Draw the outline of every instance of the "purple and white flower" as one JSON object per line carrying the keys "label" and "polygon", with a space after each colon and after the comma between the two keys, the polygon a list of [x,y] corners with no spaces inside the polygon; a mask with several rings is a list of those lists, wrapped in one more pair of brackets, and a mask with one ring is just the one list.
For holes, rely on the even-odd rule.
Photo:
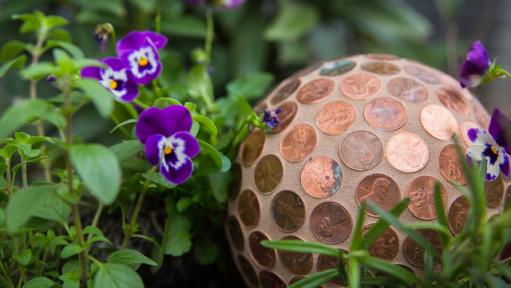
{"label": "purple and white flower", "polygon": [[118,101],[127,102],[133,101],[138,95],[138,88],[131,73],[120,59],[113,57],[109,57],[99,60],[107,66],[105,68],[92,66],[88,67],[84,67],[81,71],[81,78],[90,78],[98,80],[105,88],[113,94]]}
{"label": "purple and white flower", "polygon": [[191,176],[193,169],[192,159],[200,153],[200,145],[193,135],[189,133],[192,126],[192,118],[187,108],[181,105],[173,105],[163,109],[152,107],[145,110],[140,116],[136,126],[136,134],[139,139],[145,146],[145,152],[147,160],[153,165],[159,165],[161,174],[171,183],[178,185],[183,183]]}
{"label": "purple and white flower", "polygon": [[470,49],[467,53],[465,61],[462,64],[460,74],[460,83],[463,88],[468,87],[474,87],[478,86],[483,78],[488,72],[491,65],[491,61],[487,50],[484,46],[481,41],[475,41],[472,45]]}
{"label": "purple and white flower", "polygon": [[282,112],[282,109],[278,108],[279,109],[269,109],[264,111],[262,120],[270,129],[274,129],[280,122],[280,120],[278,116],[278,114]]}
{"label": "purple and white flower", "polygon": [[234,9],[240,6],[245,3],[245,0],[187,0],[188,5],[198,6],[207,4],[212,6],[214,7],[226,9]]}

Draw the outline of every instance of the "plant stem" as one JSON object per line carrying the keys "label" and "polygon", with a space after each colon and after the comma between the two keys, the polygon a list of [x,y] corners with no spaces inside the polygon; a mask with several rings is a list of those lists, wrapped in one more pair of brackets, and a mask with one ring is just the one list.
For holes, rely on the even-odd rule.
{"label": "plant stem", "polygon": [[[96,227],[98,223],[103,210],[103,205],[100,203],[98,203],[98,207],[92,221],[91,226]],[[93,234],[92,233],[88,235],[87,241],[89,241],[91,239]]]}
{"label": "plant stem", "polygon": [[125,235],[121,245],[122,248],[126,248],[129,243],[129,240],[131,237],[136,231],[137,230],[133,228],[137,223],[138,219],[148,188],[149,181],[147,180],[146,180],[141,191],[134,208],[131,216],[129,226],[127,230],[125,230]]}
{"label": "plant stem", "polygon": [[7,188],[6,186],[8,196],[12,195],[12,181],[11,166],[10,159],[7,159],[6,164],[6,184]]}
{"label": "plant stem", "polygon": [[205,52],[207,56],[207,64],[209,64],[211,58],[212,44],[214,36],[214,26],[213,15],[211,9],[206,10],[207,24],[207,32],[205,42]]}
{"label": "plant stem", "polygon": [[21,169],[22,167],[22,182],[23,188],[26,188],[28,185],[28,181],[27,168],[27,164],[24,160],[23,162]]}

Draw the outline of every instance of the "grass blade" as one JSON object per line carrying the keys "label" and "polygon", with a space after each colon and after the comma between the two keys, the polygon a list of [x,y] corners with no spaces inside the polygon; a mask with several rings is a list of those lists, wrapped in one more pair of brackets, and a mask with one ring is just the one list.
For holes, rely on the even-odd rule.
{"label": "grass blade", "polygon": [[294,252],[308,253],[317,254],[321,254],[336,257],[340,257],[342,253],[338,249],[318,243],[314,242],[306,242],[299,240],[274,240],[272,241],[266,240],[261,241],[261,245],[267,248],[271,248],[285,251]]}
{"label": "grass blade", "polygon": [[353,237],[350,250],[353,251],[358,250],[361,244],[362,234],[362,227],[364,223],[365,219],[365,204],[362,204],[358,212],[359,213],[357,219],[356,225],[354,231]]}
{"label": "grass blade", "polygon": [[357,259],[363,264],[368,267],[381,271],[393,277],[402,281],[407,284],[415,284],[419,287],[421,287],[421,280],[414,275],[414,274],[403,268],[394,264],[388,262],[379,258],[366,255],[361,257]]}
{"label": "grass blade", "polygon": [[[435,208],[437,213],[438,219],[439,224],[443,227],[448,230],[448,222],[444,206],[442,199],[442,194],[441,187],[439,182],[436,182],[434,188],[434,200]],[[451,234],[449,233],[446,234],[442,233],[441,234],[442,247],[446,247],[450,239]]]}
{"label": "grass blade", "polygon": [[325,270],[315,273],[300,280],[287,287],[291,288],[311,288],[318,287],[322,285],[339,276],[337,269],[333,268]]}

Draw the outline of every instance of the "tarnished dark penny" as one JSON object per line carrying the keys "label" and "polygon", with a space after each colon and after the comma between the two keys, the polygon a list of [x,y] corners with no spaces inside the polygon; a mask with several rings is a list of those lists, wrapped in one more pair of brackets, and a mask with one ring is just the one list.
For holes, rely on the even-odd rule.
{"label": "tarnished dark penny", "polygon": [[504,183],[502,177],[499,176],[496,180],[492,181],[486,181],[485,184],[485,188],[486,202],[487,206],[493,208],[497,208],[501,202],[504,192]]}
{"label": "tarnished dark penny", "polygon": [[241,187],[242,178],[241,167],[238,163],[235,163],[232,168],[233,176],[233,181],[229,188],[228,193],[228,197],[232,200],[234,201],[237,197],[240,191]]}
{"label": "tarnished dark penny", "polygon": [[470,204],[468,200],[467,200],[465,196],[460,196],[452,203],[448,213],[448,222],[450,230],[455,234],[459,234],[463,229],[469,212]]}
{"label": "tarnished dark penny", "polygon": [[289,282],[289,285],[293,284],[299,281],[300,280],[304,279],[304,277],[302,276],[297,276],[293,277]]}
{"label": "tarnished dark penny", "polygon": [[295,232],[303,226],[305,219],[305,209],[304,204],[300,197],[295,193],[289,190],[285,190],[278,193],[273,199],[271,203],[271,211],[272,217],[277,226],[281,229],[286,232]]}
{"label": "tarnished dark penny", "polygon": [[414,79],[402,77],[398,77],[389,81],[387,85],[388,92],[393,96],[413,103],[421,102],[426,100],[428,96],[428,92],[424,85]]}
{"label": "tarnished dark penny", "polygon": [[412,76],[413,76],[422,81],[429,84],[437,85],[441,83],[441,81],[434,73],[429,71],[429,69],[424,68],[417,65],[412,64],[408,64],[404,66],[404,68],[405,72]]}
{"label": "tarnished dark penny", "polygon": [[[407,236],[403,242],[403,253],[407,261],[411,264],[415,266],[420,268],[424,267],[424,249],[419,245],[412,239]],[[429,242],[438,253],[440,253],[442,249],[441,246],[440,234],[436,231],[431,229],[419,229],[415,231],[417,232]]]}
{"label": "tarnished dark penny", "polygon": [[355,122],[356,118],[356,112],[354,106],[346,102],[342,101],[337,101],[328,103],[322,107],[320,111],[315,115],[315,121],[320,130],[324,133],[328,135],[338,135],[344,132]]}
{"label": "tarnished dark penny", "polygon": [[[368,250],[371,256],[378,257],[383,259],[389,261],[393,260],[397,255],[399,251],[399,239],[397,233],[390,227],[389,227],[381,234],[376,239],[370,246]],[[366,233],[374,224],[370,224],[363,227],[363,233]]]}
{"label": "tarnished dark penny", "polygon": [[377,166],[381,161],[383,157],[383,145],[377,136],[371,132],[362,130],[359,130],[351,133],[345,137],[339,148],[339,153],[342,160],[348,167],[354,170],[362,171],[371,169]]}
{"label": "tarnished dark penny", "polygon": [[464,115],[468,114],[468,106],[464,97],[461,93],[452,89],[443,88],[439,88],[436,93],[437,97],[442,104],[451,110]]}
{"label": "tarnished dark penny", "polygon": [[255,231],[249,235],[249,245],[251,253],[257,264],[261,265],[262,267],[270,269],[274,267],[276,262],[276,253],[274,249],[270,249],[265,247],[259,243],[264,240],[269,240],[269,238],[263,233],[259,231]]}
{"label": "tarnished dark penny", "polygon": [[375,62],[367,62],[362,64],[361,66],[362,70],[363,70],[377,74],[384,75],[391,75],[396,74],[400,72],[400,70],[399,66],[386,62],[381,61],[377,61]]}
{"label": "tarnished dark penny", "polygon": [[244,240],[240,225],[237,219],[233,216],[229,216],[227,220],[227,230],[229,238],[231,242],[236,249],[240,251],[243,251],[244,244]]}
{"label": "tarnished dark penny", "polygon": [[[325,255],[319,254],[321,255],[318,255],[316,267],[318,272],[320,272],[329,269],[337,268],[338,263],[338,259],[336,257]],[[335,285],[345,285],[340,277],[338,277],[328,282],[329,283]]]}
{"label": "tarnished dark penny", "polygon": [[405,123],[407,118],[407,114],[406,109],[402,103],[394,98],[390,97],[379,97],[372,100],[365,105],[364,112],[364,116],[367,122],[373,127],[380,130],[387,131],[393,131],[398,129],[402,127]]}
{"label": "tarnished dark penny", "polygon": [[388,61],[401,59],[399,57],[394,55],[382,53],[371,53],[365,55],[366,57],[367,58],[375,60],[379,60]]}
{"label": "tarnished dark penny", "polygon": [[379,92],[382,86],[381,81],[377,76],[372,75],[368,73],[361,72],[361,73],[352,74],[343,79],[340,86],[340,90],[342,94],[348,97],[353,99],[358,100],[364,99],[372,96]]}
{"label": "tarnished dark penny", "polygon": [[457,154],[456,147],[454,144],[449,144],[444,147],[440,153],[439,158],[439,166],[441,175],[448,181],[458,183],[462,185],[466,185],[466,180],[464,176],[463,170]]}
{"label": "tarnished dark penny", "polygon": [[332,80],[325,78],[320,78],[309,82],[306,84],[298,91],[297,98],[298,101],[304,104],[311,104],[316,103],[320,101],[331,94],[333,90],[334,86],[334,82]]}
{"label": "tarnished dark penny", "polygon": [[334,62],[329,62],[324,64],[319,73],[320,75],[325,76],[338,76],[350,71],[356,66],[356,63],[350,60],[342,59]]}
{"label": "tarnished dark penny", "polygon": [[422,109],[420,115],[420,120],[423,127],[430,135],[440,140],[449,140],[458,130],[458,122],[452,114],[448,109],[440,105],[436,104],[430,104]]}
{"label": "tarnished dark penny", "polygon": [[243,165],[248,166],[252,165],[257,159],[260,155],[264,147],[265,143],[265,133],[260,130],[253,130],[249,135],[244,141],[241,147],[241,161]]}
{"label": "tarnished dark penny", "polygon": [[258,280],[257,275],[253,267],[252,266],[244,256],[240,255],[238,255],[238,261],[241,271],[245,278],[251,285],[258,286]]}
{"label": "tarnished dark penny", "polygon": [[301,184],[305,192],[309,195],[315,198],[325,198],[331,196],[338,191],[341,185],[343,177],[341,168],[335,160],[325,156],[316,156],[309,159],[304,166],[301,172],[300,177]]}
{"label": "tarnished dark penny", "polygon": [[282,155],[287,161],[292,162],[297,162],[301,161],[313,151],[316,146],[317,142],[317,136],[315,131],[313,127],[309,125],[305,124],[298,124],[289,131],[283,138],[281,142],[281,151]]}
{"label": "tarnished dark penny", "polygon": [[284,281],[278,276],[272,272],[268,271],[261,271],[259,274],[260,283],[263,288],[286,288],[286,285]]}
{"label": "tarnished dark penny", "polygon": [[[408,210],[415,216],[420,219],[425,220],[434,220],[437,216],[436,210],[434,202],[434,187],[436,182],[440,182],[438,180],[430,176],[419,176],[412,181],[408,186],[406,190],[406,196],[410,198],[410,203],[408,206]],[[444,187],[440,184],[440,188],[442,202],[445,208],[447,200],[447,195]]]}
{"label": "tarnished dark penny", "polygon": [[[401,200],[401,196],[399,188],[396,182],[388,176],[383,174],[372,174],[363,178],[356,189],[356,196],[355,194],[356,201],[359,206],[366,201],[371,201],[376,203],[383,209],[387,211],[393,207]],[[365,213],[375,217],[379,216],[372,209],[368,208]]]}
{"label": "tarnished dark penny", "polygon": [[472,128],[476,128],[480,129],[481,128],[480,125],[473,121],[468,120],[461,123],[460,128],[461,137],[468,146],[471,146],[472,144],[472,143],[468,137],[468,130]]}
{"label": "tarnished dark penny", "polygon": [[314,72],[323,66],[324,62],[323,61],[319,61],[311,64],[308,66],[294,73],[290,78],[299,77],[305,76]]}
{"label": "tarnished dark penny", "polygon": [[254,226],[258,224],[260,216],[260,208],[258,199],[254,192],[250,190],[244,190],[241,194],[238,200],[238,213],[241,220],[244,225],[249,226]]}
{"label": "tarnished dark penny", "polygon": [[256,186],[261,193],[267,193],[271,192],[278,186],[282,179],[283,175],[283,169],[282,164],[278,157],[274,155],[267,155],[260,159],[255,168],[254,177]]}
{"label": "tarnished dark penny", "polygon": [[488,127],[489,125],[490,117],[487,111],[476,98],[472,99],[473,105],[473,111],[476,117],[477,122],[483,127]]}
{"label": "tarnished dark penny", "polygon": [[[283,265],[285,267],[292,273],[298,275],[304,275],[308,273],[312,270],[313,264],[313,255],[309,253],[289,252],[281,250],[278,250],[278,253],[280,261]],[[293,236],[287,236],[281,239],[284,240],[301,240],[300,238]]]}
{"label": "tarnished dark penny", "polygon": [[298,88],[300,86],[301,82],[299,79],[295,78],[291,78],[291,79],[286,80],[286,82],[281,85],[275,92],[271,100],[272,105],[273,104],[277,104],[285,100],[291,96]]}
{"label": "tarnished dark penny", "polygon": [[279,133],[287,128],[291,122],[292,122],[296,115],[298,111],[298,106],[295,102],[291,101],[288,101],[283,103],[276,109],[280,109],[281,112],[278,114],[279,122],[276,127],[272,129],[271,133]]}
{"label": "tarnished dark penny", "polygon": [[315,207],[312,212],[310,218],[310,227],[311,231],[316,238],[321,241],[328,244],[337,244],[346,240],[349,236],[353,227],[351,216],[343,206],[335,202],[323,202]]}
{"label": "tarnished dark penny", "polygon": [[394,135],[389,139],[386,145],[385,154],[387,160],[393,167],[402,172],[411,173],[421,170],[427,163],[429,159],[429,154],[428,147],[421,137],[411,132],[403,132]]}

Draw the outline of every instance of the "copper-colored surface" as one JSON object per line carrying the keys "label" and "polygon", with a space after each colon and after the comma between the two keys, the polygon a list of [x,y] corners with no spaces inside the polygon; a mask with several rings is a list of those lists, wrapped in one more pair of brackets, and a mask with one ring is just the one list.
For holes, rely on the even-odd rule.
{"label": "copper-colored surface", "polygon": [[232,166],[233,177],[233,181],[228,191],[228,196],[231,200],[235,200],[240,192],[242,180],[241,168],[240,164],[236,163]]}
{"label": "copper-colored surface", "polygon": [[364,99],[372,96],[376,94],[380,90],[382,85],[381,80],[377,77],[368,73],[363,72],[350,75],[343,79],[341,83],[340,88],[341,93],[345,95],[350,98],[358,100]]}
{"label": "copper-colored surface", "polygon": [[448,212],[448,222],[450,230],[455,234],[459,234],[463,228],[465,224],[469,211],[470,204],[468,200],[464,196],[460,196],[452,203],[450,208]]}
{"label": "copper-colored surface", "polygon": [[273,104],[277,104],[285,100],[290,96],[297,90],[301,83],[300,79],[294,78],[289,80],[279,88],[278,89],[273,96],[271,100],[272,105]]}
{"label": "copper-colored surface", "polygon": [[321,67],[322,67],[324,63],[323,61],[319,61],[314,63],[313,63],[307,67],[304,68],[296,72],[289,77],[290,78],[300,77],[304,76],[308,74],[312,74]]}
{"label": "copper-colored surface", "polygon": [[451,112],[444,107],[440,105],[435,104],[431,104],[423,108],[420,114],[421,123],[425,130],[432,136],[440,140],[449,140],[452,136],[452,135],[458,131],[458,124]]}
{"label": "copper-colored surface", "polygon": [[257,114],[259,115],[263,113],[268,107],[269,106],[265,103],[261,103],[259,104],[255,107],[254,107],[253,111]]}
{"label": "copper-colored surface", "polygon": [[441,83],[440,79],[433,73],[424,68],[414,64],[409,64],[404,66],[404,68],[405,72],[414,77],[415,77],[421,81],[426,83],[428,84],[437,85]]}
{"label": "copper-colored surface", "polygon": [[391,75],[396,74],[400,72],[400,68],[397,66],[393,64],[386,62],[382,61],[380,62],[367,62],[362,64],[361,66],[362,70],[363,70],[377,74],[384,75]]}
{"label": "copper-colored surface", "polygon": [[444,147],[441,151],[439,157],[439,166],[441,175],[448,181],[450,181],[464,185],[466,184],[466,179],[465,179],[461,164],[458,157],[456,147],[454,144],[449,144]]}
{"label": "copper-colored surface", "polygon": [[496,180],[487,182],[485,183],[485,187],[486,203],[488,207],[495,208],[499,206],[501,202],[504,192],[504,185],[502,177],[498,177]]}
{"label": "copper-colored surface", "polygon": [[331,158],[324,156],[316,156],[309,159],[302,170],[300,176],[301,185],[306,193],[315,198],[324,198],[329,197],[338,191],[342,182],[342,174],[341,167]]}
{"label": "copper-colored surface", "polygon": [[262,267],[270,269],[274,267],[276,262],[276,253],[274,249],[270,249],[262,246],[260,242],[264,240],[269,240],[269,238],[263,233],[259,231],[255,231],[250,234],[249,239],[249,245],[251,253],[257,264],[261,265]]}
{"label": "copper-colored surface", "polygon": [[393,167],[402,172],[409,173],[416,172],[422,169],[427,163],[429,159],[429,155],[428,146],[421,137],[413,133],[407,132],[402,132],[391,137],[387,143],[385,151],[387,160]]}
{"label": "copper-colored surface", "polygon": [[238,262],[240,266],[242,274],[244,275],[246,280],[252,285],[257,286],[258,284],[258,279],[255,271],[251,265],[245,257],[241,255],[238,255]]}
{"label": "copper-colored surface", "polygon": [[276,109],[280,109],[281,112],[278,114],[279,122],[275,128],[270,132],[274,133],[279,133],[287,128],[291,122],[292,122],[296,115],[298,111],[298,105],[294,102],[292,101],[288,101],[283,103]]}
{"label": "copper-colored surface", "polygon": [[315,207],[312,211],[309,226],[314,236],[321,241],[328,244],[336,244],[345,241],[349,236],[351,232],[353,223],[351,216],[343,206],[334,202],[323,202]]}
{"label": "copper-colored surface", "polygon": [[365,105],[364,112],[364,116],[367,122],[373,127],[380,130],[387,131],[392,131],[396,130],[400,128],[405,124],[407,116],[406,110],[403,104],[397,100],[391,97],[379,97],[372,100]]}
{"label": "copper-colored surface", "polygon": [[468,106],[465,100],[463,95],[461,93],[450,88],[441,88],[437,90],[436,94],[440,102],[445,106],[451,110],[464,115],[468,113]]}
{"label": "copper-colored surface", "polygon": [[257,159],[261,153],[264,147],[265,141],[265,133],[260,130],[255,130],[246,138],[241,147],[241,161],[243,165],[248,166],[252,165]]}
{"label": "copper-colored surface", "polygon": [[261,271],[259,274],[260,283],[263,288],[286,288],[286,284],[285,283],[280,277],[273,273],[269,271]]}
{"label": "copper-colored surface", "polygon": [[473,121],[468,120],[461,123],[460,128],[461,137],[465,143],[469,146],[473,145],[472,144],[468,137],[468,130],[472,128],[481,128],[480,125]]}
{"label": "copper-colored surface", "polygon": [[260,216],[260,208],[259,203],[257,197],[253,191],[249,190],[244,190],[241,194],[238,200],[238,210],[239,216],[243,224],[247,226],[257,226]]}
{"label": "copper-colored surface", "polygon": [[292,128],[282,139],[281,146],[281,151],[282,155],[287,161],[292,162],[298,162],[302,160],[313,151],[316,146],[317,142],[317,136],[315,131],[313,127],[309,125],[305,124],[300,124]]}
{"label": "copper-colored surface", "polygon": [[242,251],[244,246],[244,240],[241,228],[239,223],[237,219],[233,216],[229,216],[227,220],[227,230],[231,243],[233,243],[234,247],[240,251]]}
{"label": "copper-colored surface", "polygon": [[477,99],[472,99],[473,107],[473,111],[475,115],[476,119],[480,126],[484,128],[488,128],[490,119],[490,117],[488,113],[485,109]]}
{"label": "copper-colored surface", "polygon": [[[420,268],[424,267],[424,249],[419,245],[415,241],[408,237],[406,237],[403,243],[403,253],[407,261],[411,264],[415,266]],[[430,243],[437,252],[441,252],[441,245],[440,236],[437,231],[429,229],[419,229],[415,230]]]}
{"label": "copper-colored surface", "polygon": [[[419,176],[412,181],[406,188],[406,196],[410,198],[410,203],[408,206],[408,210],[415,216],[420,219],[425,220],[431,220],[436,218],[437,216],[436,210],[434,202],[434,188],[435,184],[438,180],[430,176]],[[441,197],[444,207],[447,201],[447,196],[445,190],[441,184]]]}
{"label": "copper-colored surface", "polygon": [[285,190],[278,193],[273,199],[271,205],[271,213],[275,224],[281,229],[286,232],[293,232],[299,229],[303,226],[305,219],[305,209],[304,204],[300,197],[295,193],[289,190]]}
{"label": "copper-colored surface", "polygon": [[[399,251],[399,239],[397,233],[389,226],[370,246],[368,250],[371,256],[378,257],[383,259],[389,261],[393,260],[397,255]],[[366,233],[374,224],[370,224],[363,227],[363,232]]]}
{"label": "copper-colored surface", "polygon": [[414,79],[402,77],[398,77],[389,81],[387,85],[387,89],[391,95],[400,99],[403,100],[415,103],[418,102],[422,102],[426,100],[428,96],[428,92],[424,85]]}
{"label": "copper-colored surface", "polygon": [[255,168],[254,178],[255,184],[259,191],[263,193],[267,193],[271,192],[278,186],[281,181],[283,174],[283,169],[282,164],[278,157],[274,155],[267,155],[260,159]]}
{"label": "copper-colored surface", "polygon": [[[393,207],[401,200],[401,196],[398,185],[393,179],[386,175],[380,174],[374,174],[364,177],[356,189],[355,197],[358,205],[362,204],[366,201],[370,201],[374,202],[387,211]],[[372,216],[378,216],[375,212],[368,208],[365,212]]]}
{"label": "copper-colored surface", "polygon": [[319,78],[308,83],[303,86],[298,92],[297,97],[298,101],[304,104],[311,104],[316,103],[320,101],[331,94],[335,83],[331,80],[326,78]]}
{"label": "copper-colored surface", "polygon": [[[328,269],[337,268],[337,264],[338,260],[336,257],[324,255],[319,255],[317,259],[317,265],[316,263],[317,270],[318,272],[323,271]],[[342,281],[339,277],[327,282],[335,285],[343,285]]]}
{"label": "copper-colored surface", "polygon": [[354,106],[346,102],[342,101],[337,101],[325,104],[320,111],[316,114],[315,121],[320,130],[324,133],[328,135],[339,135],[345,131],[355,122],[356,118],[356,112]]}
{"label": "copper-colored surface", "polygon": [[[313,264],[313,258],[312,254],[308,253],[289,252],[280,250],[278,252],[279,258],[284,267],[285,267],[292,273],[298,275],[304,275],[308,273],[312,270]],[[284,240],[302,240],[297,237],[293,236],[287,236],[281,239]]]}
{"label": "copper-colored surface", "polygon": [[381,53],[372,53],[364,55],[367,57],[365,58],[367,58],[375,60],[386,60],[390,61],[392,60],[396,60],[400,59],[399,57],[394,55]]}
{"label": "copper-colored surface", "polygon": [[504,206],[502,206],[506,209],[508,209],[510,200],[511,200],[511,185],[509,185],[506,189],[504,202]]}
{"label": "copper-colored surface", "polygon": [[379,139],[374,133],[368,131],[360,130],[351,133],[345,137],[339,148],[339,153],[342,160],[349,168],[360,171],[372,169],[381,162],[383,155],[383,145]]}
{"label": "copper-colored surface", "polygon": [[319,73],[320,75],[325,76],[338,76],[348,72],[352,70],[356,65],[356,63],[352,61],[343,59],[333,62],[325,63],[321,69]]}

